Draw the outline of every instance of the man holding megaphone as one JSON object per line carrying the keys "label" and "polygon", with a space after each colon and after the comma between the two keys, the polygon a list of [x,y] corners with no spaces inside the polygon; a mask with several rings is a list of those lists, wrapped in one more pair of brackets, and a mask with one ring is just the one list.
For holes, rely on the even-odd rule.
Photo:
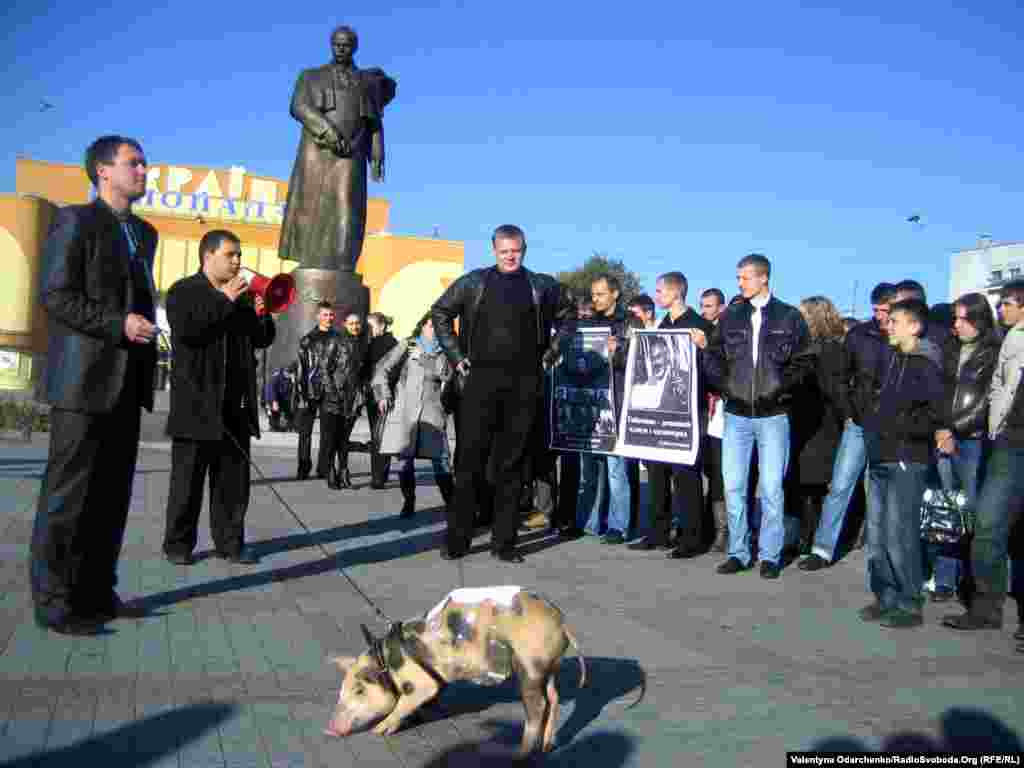
{"label": "man holding megaphone", "polygon": [[249,439],[260,436],[255,351],[269,346],[275,338],[275,326],[268,306],[266,285],[257,293],[241,270],[241,245],[237,236],[226,230],[212,230],[204,235],[199,245],[200,271],[173,284],[167,294],[166,306],[175,357],[171,378],[171,395],[167,431],[172,440],[172,466],[163,551],[170,562],[181,565],[193,564],[204,481],[209,475],[210,493],[210,525],[216,556],[238,563],[254,563],[258,559],[244,547],[244,521],[250,495]]}

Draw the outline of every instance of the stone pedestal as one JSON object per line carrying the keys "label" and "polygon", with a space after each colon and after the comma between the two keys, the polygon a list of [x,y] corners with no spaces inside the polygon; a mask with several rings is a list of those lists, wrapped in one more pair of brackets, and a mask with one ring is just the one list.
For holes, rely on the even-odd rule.
{"label": "stone pedestal", "polygon": [[297,299],[287,312],[276,316],[276,338],[266,357],[268,370],[285,367],[297,358],[298,345],[301,338],[317,325],[318,303],[325,300],[333,304],[338,315],[335,326],[339,331],[346,312],[357,311],[364,319],[369,310],[369,290],[363,283],[362,276],[354,272],[306,268],[298,268],[291,273],[296,285]]}

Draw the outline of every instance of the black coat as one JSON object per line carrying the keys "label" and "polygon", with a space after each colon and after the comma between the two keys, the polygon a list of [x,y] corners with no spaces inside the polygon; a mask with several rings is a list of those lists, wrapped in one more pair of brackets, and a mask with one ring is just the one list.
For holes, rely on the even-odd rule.
{"label": "black coat", "polygon": [[237,372],[245,381],[245,407],[250,435],[259,438],[259,423],[255,350],[268,347],[275,338],[275,325],[269,313],[259,318],[246,295],[233,302],[211,284],[206,275],[200,272],[174,282],[167,294],[166,307],[171,328],[174,363],[172,368],[170,408],[166,433],[172,437],[196,440],[220,440],[224,432],[224,401],[227,378],[228,349],[227,338],[230,333],[238,342],[243,369]]}
{"label": "black coat", "polygon": [[[464,359],[473,357],[471,347],[477,312],[490,275],[497,272],[496,266],[474,270],[458,278],[433,305],[431,315],[437,340],[455,367]],[[570,292],[551,276],[523,269],[531,287],[537,322],[537,334],[538,366],[544,355],[550,363],[557,358],[563,342],[574,334],[576,311]],[[459,330],[457,338],[454,332],[454,319],[459,318]]]}
{"label": "black coat", "polygon": [[809,371],[793,390],[794,407],[790,410],[791,442],[791,471],[790,480],[798,485],[825,485],[831,481],[834,459],[842,433],[844,417],[841,402],[844,390],[842,382],[842,344],[838,340],[812,341],[809,349],[815,360],[813,369]]}
{"label": "black coat", "polygon": [[324,412],[341,415],[346,419],[352,419],[364,400],[364,388],[361,378],[365,354],[365,347],[362,339],[351,335],[346,332],[342,332],[328,339],[324,351],[324,369],[326,373],[322,406]]}
{"label": "black coat", "polygon": [[[129,366],[135,364],[141,406],[153,410],[153,382],[157,357],[156,345],[131,344],[124,335],[124,322],[135,301],[128,246],[116,215],[99,199],[88,205],[66,206],[57,212],[55,224],[44,245],[40,300],[47,311],[49,337],[46,361],[42,372],[41,398],[57,408],[95,413],[110,413],[119,398]],[[137,257],[143,259],[150,279],[158,237],[155,228],[132,214],[128,219],[139,238]]]}
{"label": "black coat", "polygon": [[851,418],[856,424],[863,426],[865,417],[876,408],[883,378],[887,372],[893,353],[885,335],[881,331],[876,321],[873,319],[857,325],[848,332],[843,344],[843,383],[842,406],[846,418]]}

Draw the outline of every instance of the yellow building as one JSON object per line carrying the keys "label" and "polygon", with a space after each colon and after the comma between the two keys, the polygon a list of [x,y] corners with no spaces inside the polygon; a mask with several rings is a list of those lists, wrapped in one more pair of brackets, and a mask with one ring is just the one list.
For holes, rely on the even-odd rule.
{"label": "yellow building", "polygon": [[[249,174],[244,168],[215,169],[181,165],[150,165],[146,194],[132,209],[158,229],[160,240],[154,268],[156,285],[160,291],[198,268],[198,244],[206,230],[225,227],[236,233],[243,243],[243,265],[268,276],[293,270],[299,264],[277,258],[277,248],[287,191],[287,181]],[[57,206],[85,203],[91,199],[91,186],[82,167],[18,158],[16,166],[16,195],[0,195],[0,257],[5,277],[0,283],[0,389],[27,389],[32,379],[31,354],[45,354],[46,338],[45,318],[36,298],[42,246]],[[391,234],[388,229],[390,203],[382,198],[369,199],[366,238],[357,269],[370,291],[371,308],[395,317],[395,335],[407,334],[439,294],[464,271],[464,246],[463,242]]]}

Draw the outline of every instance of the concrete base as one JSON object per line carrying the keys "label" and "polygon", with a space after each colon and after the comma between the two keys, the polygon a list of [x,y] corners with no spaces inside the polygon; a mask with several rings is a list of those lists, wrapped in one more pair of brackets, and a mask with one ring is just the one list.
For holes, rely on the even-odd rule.
{"label": "concrete base", "polygon": [[285,367],[296,359],[299,340],[317,325],[318,304],[325,300],[331,302],[339,315],[337,323],[339,327],[343,319],[342,314],[355,310],[365,317],[369,310],[369,289],[364,285],[362,276],[358,273],[319,269],[299,268],[290,273],[295,281],[298,298],[289,311],[276,317],[277,331],[275,342],[266,355],[267,370]]}

